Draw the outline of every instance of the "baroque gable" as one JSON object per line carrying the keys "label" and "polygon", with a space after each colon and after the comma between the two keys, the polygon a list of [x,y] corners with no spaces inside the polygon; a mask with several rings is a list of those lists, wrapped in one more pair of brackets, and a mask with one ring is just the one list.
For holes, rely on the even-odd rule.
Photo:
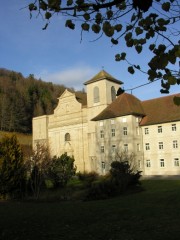
{"label": "baroque gable", "polygon": [[54,115],[57,116],[61,116],[66,114],[70,114],[81,111],[82,105],[82,104],[77,101],[75,93],[73,93],[69,91],[66,89],[62,95],[58,98],[59,100],[58,104],[54,111]]}

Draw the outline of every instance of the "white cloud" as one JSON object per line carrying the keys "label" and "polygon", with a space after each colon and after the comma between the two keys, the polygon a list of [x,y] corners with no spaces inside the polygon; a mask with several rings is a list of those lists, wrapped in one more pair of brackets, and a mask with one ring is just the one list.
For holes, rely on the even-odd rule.
{"label": "white cloud", "polygon": [[82,65],[78,65],[64,70],[50,73],[47,71],[46,70],[40,73],[38,77],[42,79],[43,81],[52,82],[56,84],[62,84],[68,87],[71,87],[75,89],[76,90],[80,90],[84,87],[83,83],[90,79],[96,74],[98,73],[98,70],[89,66]]}

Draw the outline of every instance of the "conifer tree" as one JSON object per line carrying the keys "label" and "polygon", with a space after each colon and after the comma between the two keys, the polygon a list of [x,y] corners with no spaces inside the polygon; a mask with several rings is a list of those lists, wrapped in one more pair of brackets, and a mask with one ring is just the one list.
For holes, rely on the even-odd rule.
{"label": "conifer tree", "polygon": [[0,143],[0,195],[4,196],[5,197],[9,196],[10,197],[16,197],[23,192],[25,181],[25,173],[23,159],[23,155],[21,147],[17,140],[16,136],[14,135],[10,137],[4,136]]}

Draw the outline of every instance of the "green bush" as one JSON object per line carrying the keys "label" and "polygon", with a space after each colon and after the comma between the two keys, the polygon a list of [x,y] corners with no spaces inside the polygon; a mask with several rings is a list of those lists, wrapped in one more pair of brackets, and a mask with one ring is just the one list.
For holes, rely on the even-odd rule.
{"label": "green bush", "polygon": [[87,172],[81,173],[80,171],[77,175],[79,179],[79,180],[83,182],[85,187],[90,187],[92,183],[98,179],[99,177],[98,173],[94,172]]}
{"label": "green bush", "polygon": [[121,192],[125,191],[128,187],[128,186],[132,186],[139,185],[140,183],[141,172],[137,170],[136,171],[132,169],[129,163],[127,162],[114,161],[111,165],[110,174],[111,178],[115,185],[117,185],[120,191]]}
{"label": "green bush", "polygon": [[104,199],[116,196],[121,194],[133,187],[139,185],[140,183],[141,172],[139,171],[134,171],[131,167],[129,163],[125,162],[114,161],[113,163],[112,161],[111,168],[109,174],[103,177],[102,177],[98,179],[100,180],[92,181],[87,193],[85,200],[91,200]]}
{"label": "green bush", "polygon": [[97,181],[96,181],[92,183],[90,188],[88,189],[87,194],[85,198],[85,200],[94,200],[105,199],[116,196],[117,194],[117,187],[113,182],[111,178],[108,177],[110,176],[105,176],[107,177],[103,177]]}
{"label": "green bush", "polygon": [[74,176],[68,181],[67,186],[68,187],[72,188],[73,189],[83,189],[84,187],[83,182],[77,177],[79,176],[74,175],[76,176]]}
{"label": "green bush", "polygon": [[76,172],[76,168],[74,165],[74,158],[69,156],[65,153],[66,154],[63,154],[59,157],[55,156],[52,160],[48,173],[48,177],[51,182],[52,182],[55,189],[57,188],[66,186],[68,181],[74,176]]}

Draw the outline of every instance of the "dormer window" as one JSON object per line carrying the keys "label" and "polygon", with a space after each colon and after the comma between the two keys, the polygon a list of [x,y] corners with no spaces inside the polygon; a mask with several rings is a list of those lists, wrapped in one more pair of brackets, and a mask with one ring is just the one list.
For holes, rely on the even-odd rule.
{"label": "dormer window", "polygon": [[96,86],[94,89],[94,103],[98,103],[100,101],[99,92],[99,88]]}

